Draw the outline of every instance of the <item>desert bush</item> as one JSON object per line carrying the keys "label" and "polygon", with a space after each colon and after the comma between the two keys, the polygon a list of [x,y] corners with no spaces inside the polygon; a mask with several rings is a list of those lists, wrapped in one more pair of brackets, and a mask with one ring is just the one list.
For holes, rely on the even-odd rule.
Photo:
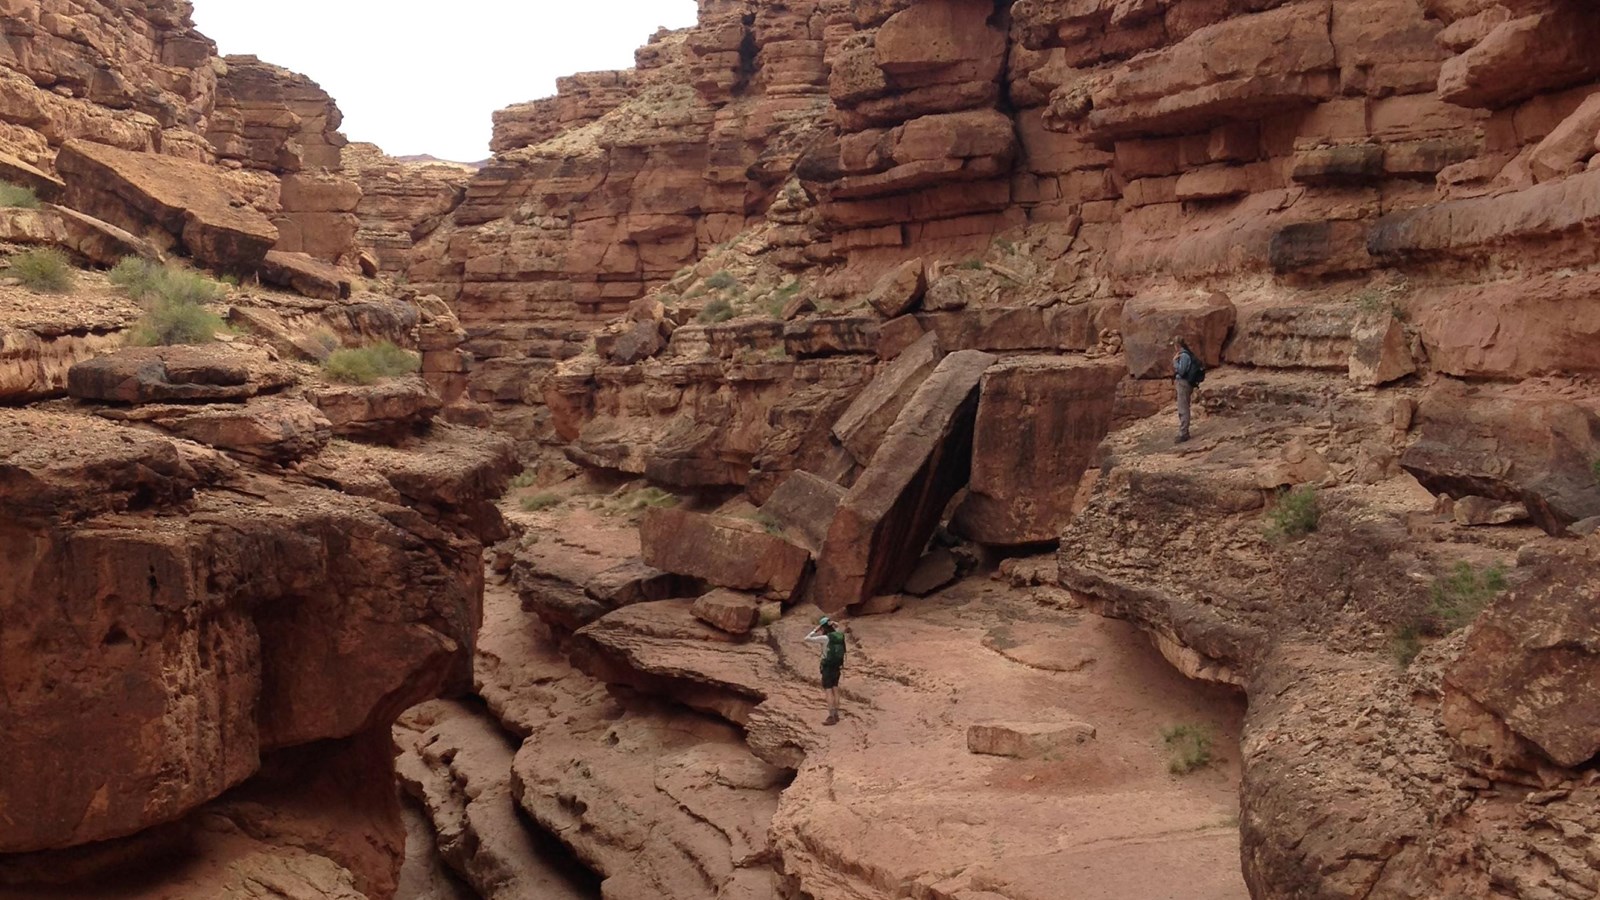
{"label": "desert bush", "polygon": [[733,289],[739,286],[739,282],[732,274],[725,270],[721,270],[705,278],[704,284],[708,288],[721,291]]}
{"label": "desert bush", "polygon": [[733,318],[735,313],[731,302],[724,298],[718,298],[712,300],[705,305],[697,316],[697,321],[703,324],[715,324],[727,321]]}
{"label": "desert bush", "polygon": [[536,512],[551,508],[558,505],[562,502],[562,498],[551,492],[544,492],[521,499],[520,505],[523,510],[529,512]]}
{"label": "desert bush", "polygon": [[1268,513],[1267,537],[1273,541],[1287,540],[1304,536],[1317,530],[1321,513],[1319,500],[1315,487],[1304,485],[1280,494],[1277,501]]}
{"label": "desert bush", "polygon": [[1191,773],[1207,766],[1212,762],[1212,740],[1209,730],[1203,726],[1186,724],[1180,724],[1166,729],[1161,733],[1170,756],[1168,769],[1172,774],[1183,775]]}
{"label": "desert bush", "polygon": [[524,489],[533,486],[537,480],[537,474],[531,470],[521,472],[510,481],[510,487],[513,489]]}
{"label": "desert bush", "polygon": [[1422,635],[1423,628],[1416,624],[1407,624],[1397,629],[1391,639],[1391,652],[1399,668],[1404,669],[1408,668],[1423,648]]}
{"label": "desert bush", "polygon": [[390,342],[385,341],[376,344],[358,348],[347,348],[334,351],[323,364],[324,373],[332,381],[348,384],[369,385],[385,378],[398,377],[416,372],[421,367],[417,354],[399,347]]}
{"label": "desert bush", "polygon": [[131,342],[145,346],[192,345],[212,342],[225,327],[221,318],[206,308],[205,304],[223,299],[227,293],[227,288],[197,272],[172,267],[136,257],[125,257],[109,272],[109,280],[131,298],[145,304],[146,311],[131,335]]}
{"label": "desert bush", "polygon": [[654,487],[647,487],[623,495],[618,501],[617,507],[626,512],[637,512],[652,508],[665,508],[677,506],[680,501],[678,497],[664,490]]}
{"label": "desert bush", "polygon": [[11,257],[7,275],[20,279],[23,285],[34,291],[50,293],[66,293],[72,288],[75,278],[74,269],[69,259],[60,251],[53,248],[43,248],[23,252]]}
{"label": "desert bush", "polygon": [[1430,610],[1447,634],[1471,623],[1484,608],[1507,587],[1503,567],[1494,565],[1480,571],[1465,561],[1457,563],[1449,575],[1436,579],[1430,590]]}
{"label": "desert bush", "polygon": [[40,207],[40,201],[33,189],[25,186],[18,185],[8,182],[0,181],[0,207],[34,209]]}

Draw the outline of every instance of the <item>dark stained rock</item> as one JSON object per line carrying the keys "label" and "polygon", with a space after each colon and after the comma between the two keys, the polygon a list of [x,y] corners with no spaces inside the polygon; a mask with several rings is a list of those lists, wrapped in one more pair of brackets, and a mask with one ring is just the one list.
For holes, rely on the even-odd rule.
{"label": "dark stained rock", "polygon": [[290,384],[294,376],[288,370],[265,359],[219,346],[181,346],[126,349],[78,363],[68,373],[68,391],[75,399],[128,404],[159,402],[209,402],[243,399]]}
{"label": "dark stained rock", "polygon": [[876,318],[857,316],[840,316],[807,319],[788,323],[783,329],[784,349],[790,355],[802,358],[848,354],[876,354],[880,324]]}
{"label": "dark stained rock", "polygon": [[1600,513],[1600,484],[1594,478],[1593,461],[1600,458],[1600,415],[1569,401],[1549,399],[1530,400],[1490,388],[1470,388],[1457,382],[1445,381],[1425,396],[1416,415],[1421,437],[1401,456],[1401,465],[1431,491],[1457,498],[1474,496],[1524,504],[1532,521],[1551,535],[1560,535],[1573,523]]}
{"label": "dark stained rock", "polygon": [[1002,361],[984,373],[974,436],[972,476],[968,494],[955,514],[955,528],[970,539],[986,544],[1015,545],[1056,541],[1069,520],[1079,480],[1095,459],[1099,445],[1111,427],[1118,385],[1127,375],[1121,359],[1089,362],[1051,357],[1021,357]]}
{"label": "dark stained rock", "polygon": [[909,576],[953,495],[968,481],[980,378],[997,358],[981,351],[963,351],[947,356],[908,401],[869,464],[842,501],[819,556],[812,598],[824,611],[838,611],[879,594],[898,590]]}

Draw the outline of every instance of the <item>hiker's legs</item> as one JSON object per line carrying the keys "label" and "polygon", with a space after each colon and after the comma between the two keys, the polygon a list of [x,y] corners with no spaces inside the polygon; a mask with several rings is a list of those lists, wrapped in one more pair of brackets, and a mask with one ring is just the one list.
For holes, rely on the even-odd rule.
{"label": "hiker's legs", "polygon": [[1180,378],[1175,379],[1179,424],[1178,440],[1187,440],[1190,435],[1191,413],[1191,402],[1194,386]]}
{"label": "hiker's legs", "polygon": [[827,696],[830,715],[832,717],[837,718],[839,710],[839,698],[837,686],[827,690]]}

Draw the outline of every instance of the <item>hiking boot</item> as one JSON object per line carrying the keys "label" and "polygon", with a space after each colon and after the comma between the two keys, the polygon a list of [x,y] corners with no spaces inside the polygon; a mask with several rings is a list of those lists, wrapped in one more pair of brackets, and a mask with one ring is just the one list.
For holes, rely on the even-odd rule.
{"label": "hiking boot", "polygon": [[1176,438],[1175,443],[1179,444],[1187,442],[1190,440],[1190,436],[1186,434],[1180,435]]}
{"label": "hiking boot", "polygon": [[830,713],[829,715],[822,724],[825,726],[831,726],[837,724],[839,721],[839,716],[835,713]]}

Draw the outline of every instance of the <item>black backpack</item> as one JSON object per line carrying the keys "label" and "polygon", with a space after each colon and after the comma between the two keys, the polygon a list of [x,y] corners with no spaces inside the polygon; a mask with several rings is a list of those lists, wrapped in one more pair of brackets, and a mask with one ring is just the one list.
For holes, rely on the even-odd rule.
{"label": "black backpack", "polygon": [[1183,355],[1187,357],[1188,363],[1181,377],[1192,386],[1199,386],[1205,379],[1206,371],[1203,365],[1195,354],[1191,351],[1185,350]]}

